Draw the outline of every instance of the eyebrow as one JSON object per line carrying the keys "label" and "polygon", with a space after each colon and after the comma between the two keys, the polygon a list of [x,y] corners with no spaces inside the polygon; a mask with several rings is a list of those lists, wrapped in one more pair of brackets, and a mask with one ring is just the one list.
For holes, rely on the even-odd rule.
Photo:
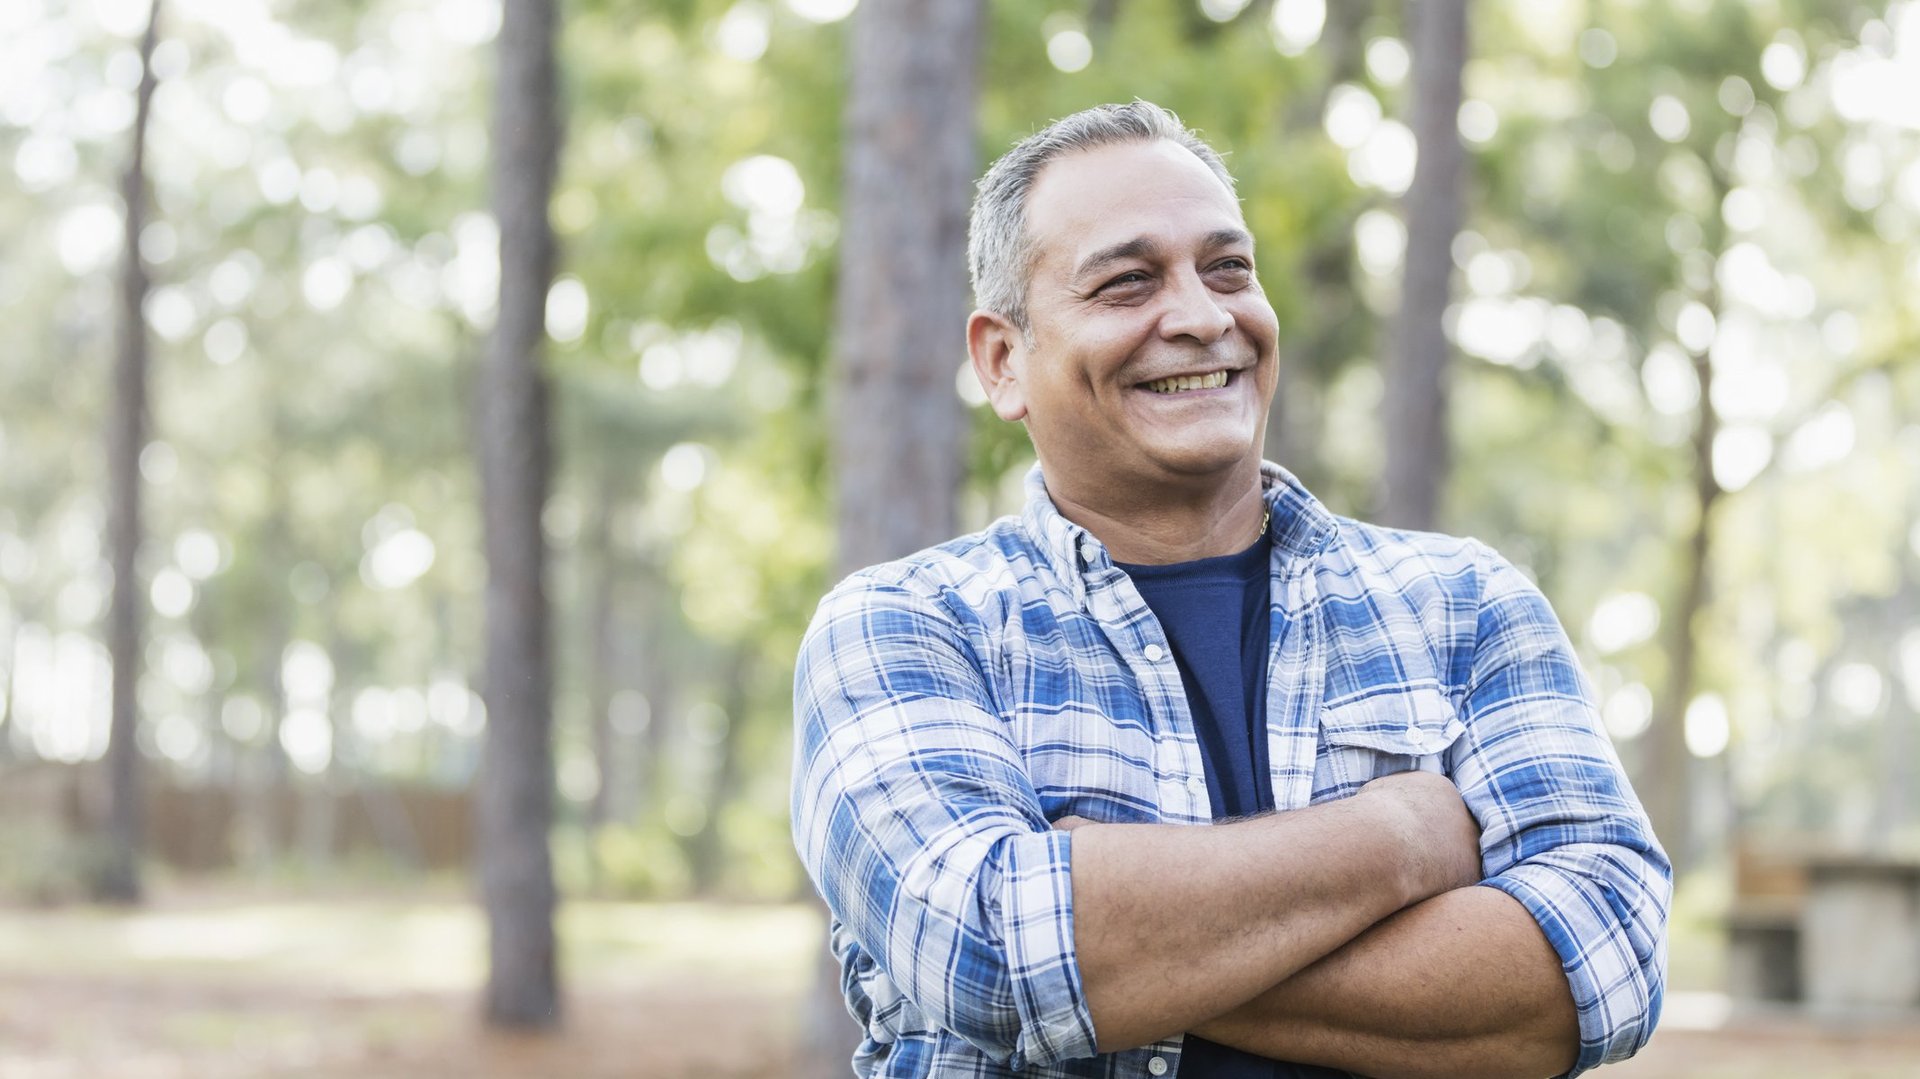
{"label": "eyebrow", "polygon": [[[1095,251],[1082,260],[1074,269],[1069,281],[1077,283],[1114,263],[1135,258],[1150,257],[1159,252],[1159,245],[1147,237],[1136,237]],[[1209,250],[1238,245],[1252,245],[1252,236],[1246,230],[1238,228],[1222,228],[1210,232],[1203,241],[1202,249]]]}

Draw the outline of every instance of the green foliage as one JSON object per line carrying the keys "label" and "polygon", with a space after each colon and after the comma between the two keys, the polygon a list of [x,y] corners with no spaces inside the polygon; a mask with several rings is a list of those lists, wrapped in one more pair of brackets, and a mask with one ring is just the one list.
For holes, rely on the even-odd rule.
{"label": "green foliage", "polygon": [[578,832],[560,832],[554,838],[556,878],[564,895],[636,900],[662,900],[687,898],[693,880],[681,845],[662,829],[643,824],[612,826],[590,835]]}
{"label": "green foliage", "polygon": [[108,862],[108,852],[102,842],[87,837],[71,835],[46,822],[30,821],[0,821],[0,904],[40,906],[57,906],[90,899],[95,881]]}
{"label": "green foliage", "polygon": [[[1541,579],[1607,696],[1662,687],[1670,666],[1657,634],[1602,647],[1592,615],[1625,593],[1670,603],[1690,518],[1686,380],[1670,377],[1688,302],[1715,314],[1729,394],[1778,385],[1777,401],[1729,414],[1771,457],[1720,505],[1710,605],[1698,622],[1703,688],[1731,702],[1736,798],[1761,816],[1799,827],[1865,828],[1830,806],[1911,712],[1896,670],[1905,623],[1888,613],[1914,597],[1919,323],[1914,130],[1840,114],[1830,93],[1835,70],[1890,41],[1887,4],[1817,0],[1551,3],[1481,0],[1465,89],[1498,123],[1473,145],[1473,198],[1461,243],[1449,528],[1485,537]],[[145,573],[188,591],[153,614],[154,659],[142,697],[162,767],[214,783],[286,767],[273,718],[300,706],[281,677],[289,642],[314,642],[332,661],[320,693],[339,768],[463,784],[473,775],[484,573],[470,444],[471,372],[490,320],[486,155],[492,54],[481,25],[424,0],[302,1],[175,17],[153,136],[156,382]],[[585,309],[548,347],[559,473],[549,511],[561,761],[593,761],[595,725],[613,714],[613,760],[564,775],[556,856],[569,892],[675,897],[691,887],[688,822],[718,821],[725,890],[764,897],[802,889],[785,837],[791,657],[832,563],[829,451],[838,417],[827,399],[839,203],[845,22],[816,26],[779,2],[577,3],[565,7],[566,141],[552,214]],[[1277,50],[1266,3],[1214,24],[1192,2],[1052,3],[992,2],[978,120],[981,165],[1048,120],[1100,101],[1148,98],[1169,106],[1227,151],[1284,335],[1286,461],[1337,511],[1365,514],[1379,462],[1379,367],[1395,306],[1394,195],[1329,131],[1331,96],[1405,115],[1398,4],[1330,5],[1327,37],[1291,56]],[[101,454],[112,259],[83,251],[87,214],[111,208],[122,143],[105,102],[125,40],[48,7],[31,17],[60,39],[0,109],[0,156],[22,182],[0,189],[0,350],[0,668],[12,673],[16,637],[81,671],[105,596]],[[965,518],[971,527],[1016,508],[1031,450],[1021,429],[975,406]],[[1831,675],[1849,662],[1884,672],[1879,711],[1832,726]],[[0,727],[0,742],[23,754],[57,709],[26,694]],[[1790,302],[1767,309],[1720,270],[1764,264]],[[1084,31],[1090,61],[1073,73],[1053,66],[1049,40]],[[6,860],[56,891],[71,872],[45,852]],[[723,745],[740,754],[741,777],[725,806],[709,807]],[[1801,59],[1802,78],[1776,89],[1761,58],[1775,44]],[[588,782],[606,785],[614,823],[587,837]],[[432,560],[409,565],[384,543],[418,532]],[[1492,348],[1469,315],[1525,340]],[[1684,112],[1685,132],[1656,130],[1654,109]],[[1816,450],[1838,424],[1851,449],[1823,458]],[[751,684],[728,684],[744,655]]]}

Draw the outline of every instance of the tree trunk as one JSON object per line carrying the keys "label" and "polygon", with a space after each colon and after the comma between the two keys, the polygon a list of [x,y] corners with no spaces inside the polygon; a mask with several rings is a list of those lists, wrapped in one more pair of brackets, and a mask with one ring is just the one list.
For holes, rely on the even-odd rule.
{"label": "tree trunk", "polygon": [[[330,870],[339,851],[340,813],[350,781],[351,760],[357,755],[350,713],[350,703],[357,688],[337,676],[322,707],[329,732],[330,751],[325,767],[307,782],[300,798],[299,845],[304,852],[306,867],[324,873]],[[344,638],[336,624],[331,624],[328,635],[328,654],[339,672],[348,653]]]}
{"label": "tree trunk", "polygon": [[1117,17],[1119,5],[1118,0],[1091,0],[1087,10],[1086,23],[1088,35],[1096,45],[1104,45],[1110,37],[1112,29]]}
{"label": "tree trunk", "polygon": [[[644,651],[643,668],[646,672],[645,694],[648,702],[648,721],[634,749],[632,794],[625,820],[636,816],[655,816],[663,806],[668,746],[674,721],[680,710],[681,691],[680,672],[665,654],[668,615],[657,614],[647,620],[648,632],[640,644]],[[635,606],[640,610],[658,611],[653,601]],[[658,585],[648,588],[647,593],[658,595]]]}
{"label": "tree trunk", "polygon": [[[1351,212],[1315,226],[1313,241],[1299,260],[1308,302],[1302,305],[1301,327],[1287,334],[1280,348],[1280,364],[1263,449],[1266,457],[1284,465],[1312,487],[1324,472],[1324,387],[1349,355],[1357,293],[1354,281],[1354,224],[1361,207],[1355,205]],[[1325,27],[1316,50],[1326,62],[1326,75],[1310,92],[1291,99],[1283,110],[1285,139],[1317,138],[1331,90],[1342,83],[1358,81],[1364,74],[1365,39],[1362,30],[1372,12],[1373,0],[1345,0],[1327,9]],[[1266,11],[1255,11],[1257,17],[1266,18]]]}
{"label": "tree trunk", "polygon": [[[964,414],[953,385],[965,356],[963,328],[970,300],[965,275],[965,235],[974,171],[976,88],[985,17],[982,0],[898,0],[859,5],[852,19],[837,320],[837,383],[838,573],[901,556],[952,536],[957,529],[957,498],[964,471]],[[846,1076],[859,1033],[842,1002],[838,965],[822,957],[803,1023],[803,1055],[796,1076]]]}
{"label": "tree trunk", "polygon": [[859,6],[853,18],[837,324],[839,567],[843,572],[899,556],[953,535],[964,465],[963,410],[953,385],[965,357],[963,327],[968,308],[964,241],[974,168],[976,73],[984,12],[978,0],[898,0]]}
{"label": "tree trunk", "polygon": [[[1685,714],[1695,694],[1698,678],[1697,621],[1708,605],[1715,510],[1724,493],[1713,472],[1713,447],[1722,424],[1713,400],[1714,373],[1709,346],[1690,351],[1698,388],[1698,405],[1690,443],[1695,517],[1682,557],[1679,590],[1665,612],[1670,672],[1656,704],[1649,733],[1650,751],[1643,760],[1641,794],[1655,832],[1670,857],[1676,879],[1691,862],[1694,851],[1693,789],[1694,765],[1685,740]],[[1716,262],[1724,255],[1727,239],[1725,224],[1714,214],[1704,221],[1706,250],[1714,252]],[[1709,159],[1706,163],[1716,206],[1723,203],[1732,185],[1724,170]],[[1718,287],[1711,284],[1700,298],[1720,326],[1723,315]]]}
{"label": "tree trunk", "polygon": [[17,610],[9,610],[5,626],[5,637],[0,639],[0,764],[11,763],[20,756],[20,722],[17,705],[17,640],[22,620]]}
{"label": "tree trunk", "polygon": [[548,838],[553,812],[549,614],[544,583],[545,548],[542,521],[550,473],[547,386],[541,369],[545,303],[556,257],[548,210],[560,143],[554,48],[557,20],[553,0],[505,0],[499,43],[495,104],[493,198],[500,234],[500,289],[497,319],[479,381],[478,440],[488,577],[486,593],[487,723],[476,795],[481,883],[490,928],[485,1017],[492,1025],[540,1029],[557,1023],[559,1011],[554,922],[557,901]]}
{"label": "tree trunk", "polygon": [[1668,651],[1671,667],[1652,723],[1650,752],[1644,759],[1645,789],[1641,792],[1657,837],[1662,841],[1677,873],[1690,858],[1692,841],[1692,759],[1685,740],[1685,713],[1694,695],[1697,678],[1697,620],[1707,606],[1714,509],[1723,493],[1713,473],[1712,450],[1721,423],[1711,400],[1714,373],[1709,354],[1704,349],[1691,356],[1699,388],[1699,403],[1691,442],[1696,518],[1684,550],[1679,591],[1668,611]]}
{"label": "tree trunk", "polygon": [[1442,325],[1450,297],[1452,245],[1463,214],[1464,152],[1458,130],[1462,75],[1467,53],[1466,0],[1407,0],[1412,55],[1411,120],[1418,147],[1417,171],[1404,201],[1407,234],[1402,295],[1395,342],[1385,383],[1386,462],[1381,509],[1384,524],[1428,530],[1437,524],[1440,497],[1449,471],[1448,390],[1451,349]]}
{"label": "tree trunk", "polygon": [[1881,793],[1872,834],[1875,847],[1889,848],[1911,819],[1916,761],[1915,743],[1916,711],[1912,704],[1920,687],[1913,680],[1914,671],[1905,663],[1903,633],[1907,613],[1920,608],[1920,589],[1911,570],[1903,567],[1899,588],[1887,611],[1902,613],[1881,622],[1888,655],[1886,670],[1895,673],[1905,692],[1889,689],[1889,699],[1883,714],[1882,776],[1879,785]]}
{"label": "tree trunk", "polygon": [[[234,789],[232,744],[222,728],[221,717],[229,688],[217,679],[208,691],[201,695],[198,703],[200,719],[207,745],[207,762],[199,781],[210,787],[230,792]],[[220,628],[214,617],[216,606],[210,593],[220,586],[203,580],[198,593],[198,599],[188,617],[189,628],[196,642],[211,656],[221,639]],[[226,837],[221,835],[217,844],[224,847]],[[230,813],[221,820],[230,819]]]}
{"label": "tree trunk", "polygon": [[156,80],[151,61],[157,38],[160,0],[154,0],[140,45],[141,69],[129,160],[123,177],[124,239],[119,298],[117,356],[108,440],[109,506],[108,535],[113,584],[106,634],[112,669],[110,736],[107,752],[108,792],[108,845],[95,892],[101,900],[130,903],[141,899],[142,789],[137,730],[137,690],[141,667],[143,612],[146,600],[139,573],[138,552],[142,537],[139,458],[146,441],[148,418],[148,347],[143,308],[149,283],[138,245],[146,217],[145,139]]}
{"label": "tree trunk", "polygon": [[[239,747],[237,759],[242,776],[239,802],[243,808],[232,824],[241,861],[258,872],[267,872],[282,852],[282,837],[292,830],[282,811],[290,804],[291,767],[279,734],[289,705],[284,678],[284,658],[292,636],[290,601],[284,588],[276,589],[267,613],[263,646],[260,651],[259,682],[263,708],[261,745]],[[268,457],[269,507],[263,530],[263,563],[284,567],[290,559],[283,483],[278,482],[281,460],[277,453]],[[275,431],[280,430],[276,414]]]}
{"label": "tree trunk", "polygon": [[740,785],[743,750],[743,729],[752,698],[751,683],[756,671],[755,657],[751,643],[736,644],[728,672],[723,704],[728,726],[720,741],[711,784],[708,790],[708,809],[701,827],[688,843],[690,868],[695,894],[705,897],[714,895],[720,882],[725,850],[722,820],[726,806],[733,800]]}
{"label": "tree trunk", "polygon": [[680,677],[685,671],[685,664],[673,650],[673,642],[679,639],[659,566],[646,558],[634,562],[621,607],[637,613],[629,628],[632,640],[622,652],[634,668],[633,687],[645,700],[645,718],[640,730],[616,731],[615,754],[623,757],[625,780],[614,792],[608,807],[609,822],[633,823],[642,819],[656,819],[663,806],[662,794],[670,727],[679,707]]}
{"label": "tree trunk", "polygon": [[587,613],[588,676],[587,683],[589,735],[599,780],[588,810],[588,831],[596,833],[612,820],[613,792],[621,772],[610,714],[617,661],[615,656],[614,605],[617,575],[611,533],[617,494],[614,482],[603,482],[581,547],[582,585]]}

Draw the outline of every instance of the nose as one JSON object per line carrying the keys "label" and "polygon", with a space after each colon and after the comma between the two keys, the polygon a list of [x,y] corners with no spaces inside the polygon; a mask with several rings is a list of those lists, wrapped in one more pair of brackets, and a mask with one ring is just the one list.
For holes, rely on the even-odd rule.
{"label": "nose", "polygon": [[1234,324],[1232,314],[1221,304],[1220,299],[1194,271],[1189,270],[1176,276],[1164,294],[1166,306],[1160,321],[1160,331],[1163,338],[1170,340],[1181,337],[1189,338],[1203,345],[1209,345],[1224,337]]}

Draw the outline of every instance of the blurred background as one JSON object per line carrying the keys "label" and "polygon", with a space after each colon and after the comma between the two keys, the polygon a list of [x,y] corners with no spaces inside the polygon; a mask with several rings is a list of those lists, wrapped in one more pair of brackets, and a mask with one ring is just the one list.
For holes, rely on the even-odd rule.
{"label": "blurred background", "polygon": [[8,0],[0,26],[0,1075],[846,1075],[845,1014],[820,976],[824,923],[788,838],[792,654],[818,595],[841,574],[1015,512],[1031,452],[1019,427],[995,420],[964,362],[964,216],[974,177],[1019,136],[1085,105],[1143,97],[1172,108],[1229,156],[1284,336],[1269,450],[1337,512],[1481,537],[1527,569],[1554,602],[1596,686],[1606,724],[1679,869],[1666,1028],[1621,1075],[1913,1075],[1920,1051],[1920,2],[1913,0],[571,0]]}

